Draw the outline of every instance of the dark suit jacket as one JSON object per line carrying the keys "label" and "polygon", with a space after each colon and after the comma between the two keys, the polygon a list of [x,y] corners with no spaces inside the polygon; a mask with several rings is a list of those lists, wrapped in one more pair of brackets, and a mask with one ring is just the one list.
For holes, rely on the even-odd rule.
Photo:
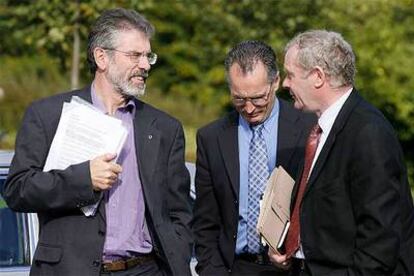
{"label": "dark suit jacket", "polygon": [[[195,186],[196,184],[196,199],[194,209],[194,215],[193,230],[195,235],[196,253],[198,261],[197,270],[202,275],[226,275],[232,267],[234,261],[239,217],[239,161],[238,138],[238,113],[234,111],[229,115],[210,124],[199,130],[197,134],[197,157]],[[294,177],[304,154],[304,144],[311,125],[315,123],[315,117],[308,114],[304,114],[296,110],[288,103],[280,100],[279,124],[278,128],[277,165],[281,165]]]}
{"label": "dark suit jacket", "polygon": [[[27,110],[16,141],[16,148],[9,175],[4,187],[4,197],[8,205],[15,211],[28,212],[38,212],[40,231],[39,243],[35,253],[31,275],[99,275],[100,263],[102,256],[106,229],[104,204],[100,204],[97,214],[93,217],[85,217],[78,208],[96,202],[98,193],[93,192],[89,168],[89,161],[71,166],[64,170],[55,170],[46,173],[42,171],[50,146],[55,134],[61,113],[63,102],[69,102],[72,96],[78,96],[91,102],[90,87],[82,91],[75,91],[54,96],[33,103]],[[134,126],[138,165],[146,205],[146,218],[155,250],[161,261],[162,265],[174,275],[190,275],[189,264],[192,246],[189,224],[191,219],[191,206],[188,199],[190,181],[184,160],[184,138],[181,124],[172,117],[140,101],[135,99],[136,109]]]}
{"label": "dark suit jacket", "polygon": [[301,239],[306,260],[313,275],[414,275],[414,210],[401,148],[392,127],[380,112],[365,101],[354,90],[345,103],[338,115],[310,176],[302,203],[300,216],[301,226]]}

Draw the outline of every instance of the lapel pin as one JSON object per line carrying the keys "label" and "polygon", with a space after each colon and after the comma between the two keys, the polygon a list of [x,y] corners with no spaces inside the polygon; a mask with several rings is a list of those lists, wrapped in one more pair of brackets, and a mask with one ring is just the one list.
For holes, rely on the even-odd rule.
{"label": "lapel pin", "polygon": [[152,135],[148,135],[148,139],[151,140],[153,136]]}

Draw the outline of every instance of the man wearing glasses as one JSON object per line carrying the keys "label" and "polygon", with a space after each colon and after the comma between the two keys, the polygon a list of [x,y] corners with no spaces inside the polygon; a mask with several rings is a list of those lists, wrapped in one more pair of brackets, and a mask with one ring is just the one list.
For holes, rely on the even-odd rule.
{"label": "man wearing glasses", "polygon": [[224,117],[200,129],[197,135],[196,199],[194,209],[194,218],[193,225],[198,263],[197,270],[201,275],[275,275],[286,273],[271,265],[267,256],[267,248],[261,244],[259,235],[255,232],[259,212],[259,202],[269,176],[275,166],[283,166],[293,178],[304,155],[304,144],[310,128],[314,121],[314,117],[297,111],[287,102],[277,98],[275,92],[279,87],[280,78],[275,54],[271,47],[259,41],[246,41],[238,44],[228,54],[225,61],[226,73],[232,101],[235,110]]}
{"label": "man wearing glasses", "polygon": [[[88,49],[88,60],[94,79],[91,86],[84,89],[61,94],[35,102],[28,108],[16,141],[16,150],[9,177],[5,185],[4,197],[11,208],[18,211],[39,213],[40,235],[30,275],[190,275],[189,262],[192,251],[191,233],[189,227],[191,216],[191,207],[189,199],[190,178],[184,162],[184,138],[182,126],[177,120],[137,99],[144,93],[149,70],[155,64],[157,57],[151,50],[150,40],[155,28],[142,16],[133,10],[116,9],[106,11],[100,16],[89,34]],[[42,171],[59,121],[63,103],[71,100],[72,96],[77,96],[91,103],[102,112],[118,118],[128,130],[128,137],[119,155],[108,153],[86,162],[70,166],[64,170]],[[92,204],[99,202],[96,215],[87,217],[81,212],[80,207]]]}

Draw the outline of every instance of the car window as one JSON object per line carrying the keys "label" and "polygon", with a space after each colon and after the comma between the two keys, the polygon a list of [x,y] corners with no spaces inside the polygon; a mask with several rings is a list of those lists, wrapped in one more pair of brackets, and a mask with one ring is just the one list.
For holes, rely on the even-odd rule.
{"label": "car window", "polygon": [[[17,266],[22,265],[26,265],[24,254],[24,235],[23,215],[19,213],[16,213],[9,209],[0,193],[0,267]],[[0,191],[2,191],[5,178],[0,176]]]}

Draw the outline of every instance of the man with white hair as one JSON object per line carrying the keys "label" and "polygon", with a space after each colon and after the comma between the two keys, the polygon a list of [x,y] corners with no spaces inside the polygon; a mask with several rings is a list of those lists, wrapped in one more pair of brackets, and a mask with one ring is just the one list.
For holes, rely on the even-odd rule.
{"label": "man with white hair", "polygon": [[318,122],[309,135],[305,152],[305,159],[301,177],[297,181],[292,199],[290,228],[284,246],[284,252],[269,252],[270,258],[275,265],[287,269],[291,268],[292,275],[414,275],[414,211],[403,154],[397,137],[391,125],[379,111],[363,99],[354,87],[355,57],[351,47],[339,33],[318,30],[300,33],[286,47],[284,67],[287,74],[282,85],[289,90],[295,101],[294,106],[299,109],[316,113],[318,117]]}

